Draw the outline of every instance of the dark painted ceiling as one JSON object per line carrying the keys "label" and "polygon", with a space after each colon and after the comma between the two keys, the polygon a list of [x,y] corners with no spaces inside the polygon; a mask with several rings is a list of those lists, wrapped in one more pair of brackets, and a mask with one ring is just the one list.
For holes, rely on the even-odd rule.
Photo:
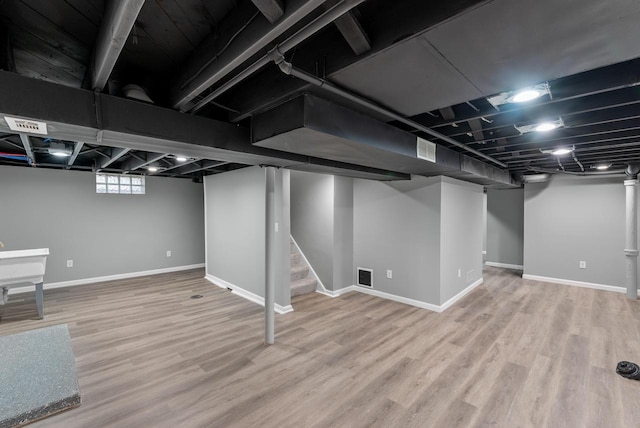
{"label": "dark painted ceiling", "polygon": [[[252,118],[307,91],[489,164],[498,165],[515,175],[537,170],[588,172],[603,164],[615,170],[640,160],[640,31],[640,3],[632,0],[601,1],[589,0],[515,0],[426,2],[422,0],[382,1],[320,0],[1,0],[0,67],[31,78],[125,98],[125,85],[140,85],[155,105],[230,123],[249,129]],[[133,146],[123,154],[120,148],[92,142],[27,137],[36,166],[144,172],[149,165],[161,168],[156,174],[195,177],[235,169],[244,165],[211,156],[187,157],[192,169],[177,161],[178,150],[142,151]],[[302,38],[283,55],[292,65],[437,132],[434,136],[343,97],[283,73],[271,60],[255,63],[332,7],[354,6],[333,22]],[[0,157],[0,164],[26,165],[25,134],[0,134],[0,151],[13,157]],[[524,103],[489,103],[492,97],[542,83],[550,89],[543,97]],[[51,156],[50,143],[63,143],[77,155],[70,159]],[[555,121],[563,126],[545,133],[525,130],[545,121]],[[574,150],[559,157],[548,152],[560,147]],[[111,66],[101,69],[95,65],[104,58]],[[95,77],[103,73],[104,85]]]}

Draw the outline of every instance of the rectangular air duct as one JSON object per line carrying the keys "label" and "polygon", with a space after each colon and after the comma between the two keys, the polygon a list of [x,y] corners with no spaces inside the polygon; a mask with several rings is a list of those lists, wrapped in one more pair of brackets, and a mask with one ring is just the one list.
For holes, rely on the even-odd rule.
{"label": "rectangular air duct", "polygon": [[477,160],[446,147],[421,138],[411,133],[342,106],[309,94],[304,94],[254,117],[252,124],[252,142],[257,146],[357,165],[408,174],[427,176],[445,175],[480,184],[492,186],[516,187],[509,172]]}
{"label": "rectangular air duct", "polygon": [[420,159],[427,160],[431,162],[436,162],[436,144],[423,138],[417,137],[417,157]]}

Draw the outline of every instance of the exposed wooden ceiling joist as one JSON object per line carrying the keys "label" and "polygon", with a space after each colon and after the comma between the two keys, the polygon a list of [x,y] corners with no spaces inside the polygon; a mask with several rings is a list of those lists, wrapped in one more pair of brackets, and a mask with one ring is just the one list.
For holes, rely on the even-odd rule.
{"label": "exposed wooden ceiling joist", "polygon": [[[227,76],[250,58],[264,49],[272,42],[306,17],[324,2],[324,0],[290,0],[285,15],[273,26],[263,20],[253,20],[234,34],[226,35],[228,42],[233,43],[233,48],[226,49],[220,53],[220,49],[211,49],[207,52],[196,50],[191,59],[185,66],[185,76],[177,83],[173,98],[173,108],[182,108],[201,93]],[[210,46],[216,44],[204,42],[201,46]],[[242,37],[238,37],[234,43],[233,38],[242,32]],[[239,17],[244,23],[246,17]]]}
{"label": "exposed wooden ceiling joist", "polygon": [[130,148],[115,148],[111,150],[111,157],[107,158],[101,159],[96,166],[97,171],[98,170],[106,168],[116,162],[123,157],[128,154],[131,150]]}
{"label": "exposed wooden ceiling joist", "polygon": [[283,0],[251,0],[253,4],[257,7],[267,20],[272,24],[278,21],[284,15],[285,11],[285,4]]}
{"label": "exposed wooden ceiling joist", "polygon": [[35,166],[36,164],[36,160],[29,137],[28,135],[24,134],[21,133],[20,136],[23,146],[27,156],[30,160],[30,164]]}
{"label": "exposed wooden ceiling joist", "polygon": [[90,82],[91,88],[99,91],[103,90],[110,75],[135,23],[138,15],[144,4],[144,0],[116,0],[107,2],[106,11],[100,27],[96,44],[94,50],[92,64],[90,70]]}
{"label": "exposed wooden ceiling joist", "polygon": [[67,162],[67,166],[73,166],[80,152],[84,145],[84,143],[82,142],[75,142],[74,148],[72,153]]}

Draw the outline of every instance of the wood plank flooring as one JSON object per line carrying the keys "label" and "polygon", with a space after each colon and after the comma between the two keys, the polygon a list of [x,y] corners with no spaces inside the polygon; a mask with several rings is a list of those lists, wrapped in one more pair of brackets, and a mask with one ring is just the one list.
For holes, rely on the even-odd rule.
{"label": "wood plank flooring", "polygon": [[[359,293],[352,293],[334,299],[315,293],[293,299],[294,313],[276,316],[276,345],[263,346],[263,309],[205,281],[201,270],[45,291],[45,320],[38,321],[32,294],[13,296],[9,305],[1,309],[0,336],[55,324],[69,324],[82,394],[82,407],[38,422],[34,427],[448,427],[640,427],[640,382],[623,379],[614,372],[618,360],[640,361],[640,302],[627,300],[623,294],[523,280],[512,271],[486,268],[485,283],[442,315]],[[189,299],[192,294],[203,294],[203,299]]]}

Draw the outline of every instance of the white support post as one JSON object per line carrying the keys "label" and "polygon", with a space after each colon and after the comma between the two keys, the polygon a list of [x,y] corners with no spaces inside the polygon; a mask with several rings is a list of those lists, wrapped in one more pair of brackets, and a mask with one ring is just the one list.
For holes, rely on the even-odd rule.
{"label": "white support post", "polygon": [[265,343],[269,345],[274,344],[275,328],[274,316],[275,298],[275,280],[276,268],[275,264],[277,259],[276,255],[275,204],[275,167],[265,166],[266,182],[266,214],[265,259]]}
{"label": "white support post", "polygon": [[638,242],[637,235],[638,231],[637,226],[637,186],[639,182],[637,179],[633,179],[624,181],[626,192],[626,240],[625,244],[626,268],[627,298],[636,300],[638,296]]}

